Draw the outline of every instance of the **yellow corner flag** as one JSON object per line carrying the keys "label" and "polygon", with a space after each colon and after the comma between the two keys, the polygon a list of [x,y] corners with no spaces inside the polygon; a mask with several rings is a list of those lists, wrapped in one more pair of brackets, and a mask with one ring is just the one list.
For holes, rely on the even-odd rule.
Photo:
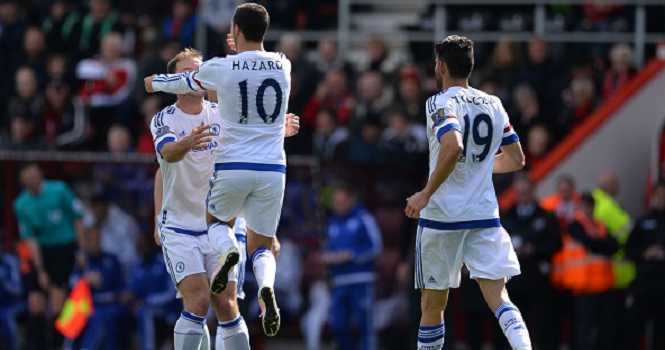
{"label": "yellow corner flag", "polygon": [[85,279],[81,278],[76,284],[71,292],[69,297],[66,301],[58,318],[55,322],[56,329],[67,338],[74,339],[78,337],[87,323],[88,319],[94,311],[93,307],[91,291],[88,283]]}

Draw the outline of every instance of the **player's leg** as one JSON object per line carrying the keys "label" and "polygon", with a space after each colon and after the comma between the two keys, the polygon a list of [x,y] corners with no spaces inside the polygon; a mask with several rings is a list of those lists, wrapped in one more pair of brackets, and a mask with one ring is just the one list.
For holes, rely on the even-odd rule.
{"label": "player's leg", "polygon": [[445,330],[444,311],[446,307],[448,298],[448,289],[460,287],[462,262],[460,254],[460,247],[463,241],[463,231],[441,231],[428,228],[418,227],[415,258],[415,287],[421,290],[421,317],[418,335],[418,350],[439,350],[443,348],[445,337]]}
{"label": "player's leg", "polygon": [[207,201],[207,210],[206,219],[208,226],[208,239],[213,249],[221,255],[219,265],[211,277],[210,290],[213,295],[220,295],[227,287],[229,274],[239,261],[239,251],[233,228],[235,223],[235,218],[240,214],[255,183],[256,172],[237,170],[230,170],[226,171],[215,171],[211,180]]}
{"label": "player's leg", "polygon": [[243,214],[247,224],[247,251],[253,264],[253,268],[259,287],[259,302],[263,311],[262,318],[264,331],[267,336],[275,336],[280,328],[280,316],[274,292],[274,286],[276,271],[276,260],[272,249],[281,213],[285,184],[285,174],[277,172],[256,172],[257,178],[256,184],[252,192],[247,198]]}
{"label": "player's leg", "polygon": [[[240,284],[240,275],[239,270],[244,268],[243,259],[245,254],[241,252],[240,263],[231,272],[228,276],[229,280],[227,289],[218,296],[211,295],[211,302],[216,314],[218,321],[217,332],[215,346],[215,350],[249,350],[249,334],[247,326],[244,320],[240,314],[237,299],[238,282]],[[201,242],[202,248],[205,258],[207,271],[214,271],[219,261],[219,253],[213,250],[211,246],[205,242]],[[244,243],[240,247],[244,248]]]}
{"label": "player's leg", "polygon": [[333,288],[332,293],[332,316],[331,323],[332,329],[340,349],[355,349],[355,342],[352,337],[350,329],[350,318],[352,303],[349,286],[338,286]]}
{"label": "player's leg", "polygon": [[183,300],[183,310],[174,327],[174,336],[175,350],[198,350],[204,336],[204,329],[205,317],[210,303],[208,278],[205,271],[204,258],[199,241],[200,237],[174,233],[162,228],[160,232],[163,252],[167,268]]}
{"label": "player's leg", "polygon": [[508,234],[502,227],[497,228],[477,229],[469,230],[465,237],[463,249],[463,258],[470,272],[470,277],[477,280],[487,304],[494,313],[508,341],[513,349],[520,350],[531,350],[532,346],[526,325],[518,308],[510,301],[505,285],[506,280],[520,273],[519,264]]}

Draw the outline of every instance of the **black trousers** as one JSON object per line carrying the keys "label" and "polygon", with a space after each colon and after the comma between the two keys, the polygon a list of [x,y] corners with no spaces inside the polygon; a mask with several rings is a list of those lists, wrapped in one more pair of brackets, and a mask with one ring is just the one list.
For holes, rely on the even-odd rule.
{"label": "black trousers", "polygon": [[[649,336],[646,342],[647,346],[647,350],[654,350],[665,349],[665,287],[656,288],[641,288],[641,290],[634,290],[629,291],[626,303],[626,317],[623,350],[639,350],[641,342],[644,337],[645,333]],[[650,332],[646,332],[647,324],[649,320],[653,322],[653,326]]]}
{"label": "black trousers", "polygon": [[574,296],[574,315],[573,350],[601,350],[612,349],[615,343],[617,309],[612,292],[605,292],[594,294],[585,294]]}

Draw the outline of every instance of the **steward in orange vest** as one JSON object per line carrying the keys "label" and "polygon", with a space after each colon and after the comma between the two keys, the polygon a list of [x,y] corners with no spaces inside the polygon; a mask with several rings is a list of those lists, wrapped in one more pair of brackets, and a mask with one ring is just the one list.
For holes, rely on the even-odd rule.
{"label": "steward in orange vest", "polygon": [[612,268],[611,256],[618,251],[619,247],[618,243],[614,237],[608,234],[607,228],[600,222],[593,219],[595,201],[592,195],[587,193],[582,195],[580,209],[576,212],[573,222],[569,225],[567,233],[563,235],[563,249],[553,257],[553,271],[551,277],[553,284],[561,289],[570,290],[573,294],[574,317],[575,323],[573,348],[586,350],[613,349],[614,336],[617,332],[614,328],[617,310],[610,293],[614,285],[615,279]]}

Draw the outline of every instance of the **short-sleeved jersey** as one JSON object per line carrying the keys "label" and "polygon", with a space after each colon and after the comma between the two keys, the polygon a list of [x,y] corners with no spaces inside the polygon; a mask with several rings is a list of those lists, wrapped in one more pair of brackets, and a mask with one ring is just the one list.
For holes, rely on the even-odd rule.
{"label": "short-sleeved jersey", "polygon": [[447,89],[429,98],[426,105],[430,158],[430,177],[436,165],[440,149],[440,137],[447,132],[460,132],[463,136],[463,150],[453,171],[431,198],[429,204],[421,212],[420,226],[444,230],[483,228],[500,226],[498,204],[492,181],[494,158],[501,146],[519,141],[509,122],[507,114],[498,98],[472,88],[466,89],[458,86]]}
{"label": "short-sleeved jersey", "polygon": [[[207,230],[205,215],[206,211],[205,201],[209,187],[208,183],[213,173],[214,153],[220,146],[220,120],[217,104],[206,101],[201,113],[197,115],[189,115],[180,110],[175,104],[166,108],[154,116],[150,124],[159,164],[162,171],[163,181],[163,199],[161,213],[158,218],[158,224],[175,232],[196,235],[206,234]],[[180,162],[170,163],[164,160],[161,155],[162,147],[167,143],[176,141],[190,134],[195,127],[200,126],[202,122],[207,125],[211,125],[211,132],[215,133],[207,147],[202,150],[191,150]]]}
{"label": "short-sleeved jersey", "polygon": [[68,185],[60,181],[45,180],[37,197],[24,190],[14,202],[14,208],[19,228],[20,234],[23,239],[36,238],[41,245],[49,247],[75,243],[76,237],[74,222],[84,216],[84,209],[80,201],[74,194]]}
{"label": "short-sleeved jersey", "polygon": [[283,54],[261,51],[248,51],[235,55],[230,55],[224,58],[217,58],[204,62],[197,71],[178,74],[160,75],[153,80],[153,87],[157,90],[172,93],[185,93],[190,91],[213,90],[218,92],[222,132],[219,142],[225,146],[217,152],[215,163],[218,170],[244,170],[285,171],[286,159],[284,151],[285,118],[291,86],[291,63]]}

